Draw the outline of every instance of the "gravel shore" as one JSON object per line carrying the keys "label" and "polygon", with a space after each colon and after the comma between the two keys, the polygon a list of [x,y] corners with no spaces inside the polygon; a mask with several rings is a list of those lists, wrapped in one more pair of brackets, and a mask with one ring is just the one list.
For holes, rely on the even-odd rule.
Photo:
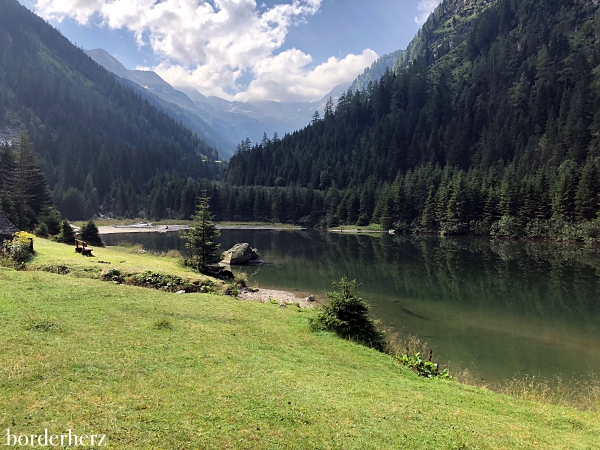
{"label": "gravel shore", "polygon": [[255,292],[249,289],[241,292],[240,291],[239,298],[243,300],[253,301],[266,303],[271,301],[271,298],[281,304],[293,304],[298,303],[301,308],[308,308],[314,306],[316,302],[314,301],[309,301],[307,297],[297,297],[294,293],[287,291],[268,289],[259,289]]}

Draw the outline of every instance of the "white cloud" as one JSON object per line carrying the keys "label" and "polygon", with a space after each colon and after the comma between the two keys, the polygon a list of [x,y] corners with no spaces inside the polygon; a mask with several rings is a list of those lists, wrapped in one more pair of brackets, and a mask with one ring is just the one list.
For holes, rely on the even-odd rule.
{"label": "white cloud", "polygon": [[[302,99],[318,99],[339,83],[350,81],[377,58],[373,51],[365,50],[362,55],[349,55],[342,59],[332,58],[312,69],[312,57],[294,48],[278,53],[291,26],[318,11],[323,0],[293,0],[289,3],[277,4],[269,8],[262,4],[259,8],[254,0],[37,0],[36,9],[44,18],[62,20],[69,16],[84,25],[93,19],[112,29],[126,28],[134,32],[138,45],[149,45],[161,63],[153,69],[172,84],[193,86],[206,95],[215,95],[230,99],[264,99],[279,100]],[[239,83],[242,77],[251,83]]]}
{"label": "white cloud", "polygon": [[424,24],[429,16],[441,2],[443,0],[421,0],[416,8],[419,12],[418,16],[415,17],[414,20],[419,26]]}

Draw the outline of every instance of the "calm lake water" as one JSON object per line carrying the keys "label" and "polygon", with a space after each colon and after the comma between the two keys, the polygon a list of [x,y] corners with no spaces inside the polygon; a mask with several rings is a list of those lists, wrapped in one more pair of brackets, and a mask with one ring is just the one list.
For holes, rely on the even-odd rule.
{"label": "calm lake water", "polygon": [[[435,359],[468,368],[484,379],[492,381],[528,375],[579,377],[591,371],[600,371],[600,250],[582,246],[537,242],[520,242],[474,238],[456,238],[350,235],[307,231],[222,230],[221,247],[224,251],[237,242],[247,242],[258,249],[266,264],[260,267],[235,268],[249,275],[249,284],[265,288],[276,288],[323,296],[323,291],[331,289],[331,280],[339,280],[344,273],[358,280],[360,295],[371,304],[371,315],[391,328],[416,335],[432,344],[436,348]],[[149,250],[185,249],[177,233],[125,233],[101,236],[109,246],[122,241],[139,243]]]}

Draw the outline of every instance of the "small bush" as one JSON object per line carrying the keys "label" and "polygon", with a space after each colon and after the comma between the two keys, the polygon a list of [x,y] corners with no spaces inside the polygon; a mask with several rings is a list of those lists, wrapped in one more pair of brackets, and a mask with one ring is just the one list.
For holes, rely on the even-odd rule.
{"label": "small bush", "polygon": [[392,225],[393,229],[395,230],[397,234],[410,232],[411,230],[410,226],[403,220],[399,220],[392,223]]}
{"label": "small bush", "polygon": [[173,326],[171,322],[168,318],[163,318],[154,322],[153,327],[156,330],[173,330]]}
{"label": "small bush", "polygon": [[164,257],[172,259],[179,259],[183,257],[180,251],[175,249],[171,249],[164,254]]}
{"label": "small bush", "polygon": [[23,263],[29,260],[33,254],[33,240],[35,237],[33,234],[21,231],[13,234],[13,239],[5,243],[4,250],[3,250],[5,257],[17,263]]}
{"label": "small bush", "polygon": [[502,216],[500,220],[492,224],[490,230],[490,235],[498,237],[508,237],[515,238],[523,235],[523,230],[517,218],[509,216]]}
{"label": "small bush", "polygon": [[442,222],[439,226],[439,235],[462,235],[467,233],[468,227],[466,223]]}
{"label": "small bush", "polygon": [[60,226],[60,230],[59,234],[55,237],[56,241],[67,244],[74,244],[75,238],[73,229],[69,221],[65,219],[61,222]]}
{"label": "small bush", "polygon": [[101,273],[99,278],[103,281],[112,281],[119,284],[123,283],[124,281],[122,274],[120,270],[115,268],[113,268],[108,270]]}
{"label": "small bush", "polygon": [[483,221],[473,220],[469,222],[469,233],[473,235],[480,236],[486,236],[490,234],[490,227],[486,225],[487,224]]}
{"label": "small bush", "polygon": [[40,225],[43,223],[48,231],[48,235],[56,235],[60,232],[61,218],[60,212],[56,208],[52,207],[46,207],[42,212],[39,217],[39,221]]}
{"label": "small bush", "polygon": [[248,281],[248,275],[244,272],[238,272],[235,276],[234,281],[236,285],[240,288],[247,287]]}
{"label": "small bush", "polygon": [[311,324],[314,330],[323,330],[332,331],[344,338],[356,341],[383,352],[385,344],[383,333],[378,330],[375,323],[368,315],[369,308],[366,302],[355,295],[357,284],[356,280],[350,280],[345,276],[339,281],[332,284],[340,290],[326,293],[329,303],[321,308],[320,312]]}
{"label": "small bush", "polygon": [[40,222],[37,227],[34,231],[35,236],[39,237],[46,238],[49,236],[49,231],[47,226],[45,222]]}

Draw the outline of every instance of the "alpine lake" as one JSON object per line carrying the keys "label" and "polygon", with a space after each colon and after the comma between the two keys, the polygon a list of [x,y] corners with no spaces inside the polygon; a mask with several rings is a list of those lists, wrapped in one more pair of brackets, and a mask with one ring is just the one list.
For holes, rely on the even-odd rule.
{"label": "alpine lake", "polygon": [[[370,315],[384,326],[403,333],[413,334],[426,341],[434,348],[434,361],[450,365],[451,369],[466,368],[484,381],[494,382],[529,375],[577,379],[600,370],[600,249],[583,245],[464,237],[456,238],[378,234],[348,234],[290,230],[242,230],[222,229],[220,238],[221,250],[227,250],[236,243],[247,242],[258,250],[265,264],[261,266],[233,266],[234,273],[246,272],[249,286],[293,291],[300,296],[314,295],[322,300],[326,291],[345,274],[359,282],[359,295],[371,305]],[[176,232],[158,233],[111,233],[101,236],[107,245],[116,245],[122,241],[142,245],[144,249],[161,252],[177,249],[185,253],[184,243]]]}

